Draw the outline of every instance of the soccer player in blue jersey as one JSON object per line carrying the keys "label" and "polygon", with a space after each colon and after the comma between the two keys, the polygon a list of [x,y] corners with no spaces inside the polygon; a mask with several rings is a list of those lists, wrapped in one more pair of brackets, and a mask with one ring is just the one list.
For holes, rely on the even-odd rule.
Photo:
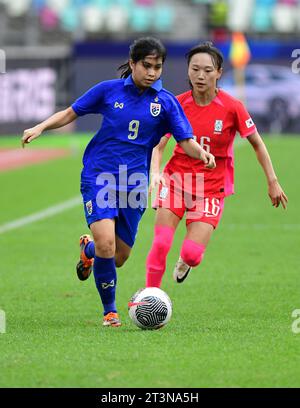
{"label": "soccer player in blue jersey", "polygon": [[117,311],[115,297],[117,280],[116,267],[122,266],[129,256],[136,237],[139,222],[147,205],[147,191],[152,150],[166,133],[171,132],[187,154],[192,157],[204,161],[208,168],[215,168],[214,156],[206,152],[193,138],[192,129],[177,99],[169,92],[162,87],[161,74],[166,55],[166,50],[160,41],[151,37],[138,39],[130,46],[129,61],[120,67],[121,79],[100,82],[89,90],[70,107],[53,115],[33,128],[25,130],[22,139],[23,146],[38,137],[43,131],[61,127],[73,121],[79,116],[92,113],[104,115],[101,128],[95,135],[86,148],[83,159],[83,169],[81,175],[81,190],[87,223],[94,239],[87,235],[80,236],[80,260],[77,265],[77,274],[80,280],[86,280],[93,269],[95,281],[104,309],[103,326],[117,327],[121,325]]}

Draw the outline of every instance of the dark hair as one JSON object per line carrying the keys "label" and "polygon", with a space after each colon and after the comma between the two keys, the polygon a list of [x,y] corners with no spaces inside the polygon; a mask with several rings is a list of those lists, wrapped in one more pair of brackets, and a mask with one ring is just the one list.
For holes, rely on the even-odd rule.
{"label": "dark hair", "polygon": [[194,47],[187,53],[186,54],[187,61],[189,66],[192,56],[198,53],[205,53],[209,54],[212,58],[213,64],[216,69],[219,70],[222,68],[224,59],[222,54],[213,44],[213,43],[208,41],[198,45]]}
{"label": "dark hair", "polygon": [[[161,57],[163,62],[165,61],[166,57],[166,50],[164,46],[161,41],[155,38],[151,37],[143,37],[136,40],[130,45],[129,58],[135,63],[143,59],[149,55],[153,55],[157,57],[157,58]],[[121,71],[120,78],[126,78],[132,73],[131,69],[129,65],[129,60],[123,64],[117,69]]]}

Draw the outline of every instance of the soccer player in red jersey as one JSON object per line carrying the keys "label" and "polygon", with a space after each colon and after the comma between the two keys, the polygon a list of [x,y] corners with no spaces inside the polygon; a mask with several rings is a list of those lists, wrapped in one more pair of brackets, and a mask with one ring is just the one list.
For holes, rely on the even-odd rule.
{"label": "soccer player in red jersey", "polygon": [[223,57],[219,50],[208,42],[195,47],[187,53],[188,73],[191,89],[177,97],[192,126],[194,134],[199,144],[216,157],[216,169],[206,169],[201,162],[187,156],[181,147],[177,144],[174,151],[161,176],[159,171],[163,151],[171,135],[164,135],[153,153],[151,188],[159,184],[159,191],[154,206],[157,210],[153,243],[146,262],[146,287],[160,287],[166,264],[166,257],[171,247],[175,231],[180,221],[186,212],[186,235],[183,242],[179,259],[174,269],[173,278],[179,283],[183,282],[192,268],[200,264],[210,239],[222,216],[225,197],[234,193],[234,172],[233,145],[236,133],[249,141],[265,174],[270,198],[273,206],[277,207],[281,204],[285,210],[288,200],[276,177],[268,151],[249,114],[242,103],[217,87],[217,82],[222,74]]}

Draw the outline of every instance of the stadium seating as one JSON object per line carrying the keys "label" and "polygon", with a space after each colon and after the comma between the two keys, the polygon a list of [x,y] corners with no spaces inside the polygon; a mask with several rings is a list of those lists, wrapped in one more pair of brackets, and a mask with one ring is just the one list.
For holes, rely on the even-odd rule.
{"label": "stadium seating", "polygon": [[175,19],[174,10],[170,5],[163,5],[161,6],[157,6],[154,8],[153,23],[153,28],[159,32],[169,32],[172,28]]}
{"label": "stadium seating", "polygon": [[151,9],[145,6],[139,5],[137,5],[132,9],[129,22],[132,29],[136,32],[146,32],[150,29],[152,21],[152,7]]}
{"label": "stadium seating", "polygon": [[9,17],[18,17],[23,15],[28,11],[31,4],[31,0],[19,0],[17,1],[10,1],[6,3],[6,7],[7,13]]}
{"label": "stadium seating", "polygon": [[228,16],[228,2],[225,0],[217,0],[219,1],[214,1],[211,6],[209,19],[212,26],[215,27],[226,27]]}
{"label": "stadium seating", "polygon": [[[181,38],[191,39],[210,36],[210,30],[224,30],[228,32],[235,30],[243,31],[247,33],[263,35],[272,37],[277,34],[286,33],[293,36],[299,36],[300,26],[300,0],[246,0],[240,1],[230,0],[69,0],[0,0],[1,14],[1,19],[9,28],[7,35],[12,43],[16,37],[16,42],[23,38],[17,31],[21,25],[24,18],[24,27],[29,15],[33,24],[27,29],[40,31],[39,35],[33,36],[23,35],[24,42],[31,38],[41,38],[41,34],[49,33],[49,42],[51,42],[51,33],[60,28],[65,35],[61,36],[61,41],[70,41],[71,37],[84,39],[93,38],[118,38],[122,35],[129,37],[136,33],[141,34],[157,33],[166,38],[176,39],[180,33]],[[207,16],[206,22],[203,24],[203,16]],[[18,24],[12,23],[18,18]]]}
{"label": "stadium seating", "polygon": [[63,29],[67,31],[72,31],[76,30],[79,26],[80,19],[79,14],[79,10],[77,7],[71,6],[62,10],[62,14],[60,16]]}
{"label": "stadium seating", "polygon": [[274,27],[277,32],[284,33],[289,33],[294,31],[296,27],[296,21],[295,6],[294,2],[292,0],[288,1],[282,1],[275,5],[274,9],[273,20]]}
{"label": "stadium seating", "polygon": [[108,31],[117,33],[122,32],[126,29],[128,21],[128,16],[129,12],[127,8],[120,4],[121,5],[115,4],[117,5],[110,6],[107,11],[106,16],[106,26]]}
{"label": "stadium seating", "polygon": [[49,31],[53,30],[57,28],[59,24],[59,18],[57,13],[52,9],[46,6],[45,6],[39,11],[40,22],[42,26],[45,30]]}
{"label": "stadium seating", "polygon": [[261,32],[268,32],[272,27],[272,13],[277,0],[256,0],[256,4],[253,12],[252,19],[252,26],[256,31]]}
{"label": "stadium seating", "polygon": [[81,20],[82,18],[82,25],[84,29],[87,32],[98,32],[103,28],[105,20],[105,14],[104,9],[102,9],[93,4],[88,5],[90,6],[85,7],[82,11]]}
{"label": "stadium seating", "polygon": [[253,9],[254,0],[243,0],[242,2],[234,0],[229,0],[229,7],[230,11],[228,14],[228,24],[229,28],[233,31],[248,31],[250,27],[252,11]]}
{"label": "stadium seating", "polygon": [[[56,13],[61,14],[65,8],[67,8],[69,4],[69,0],[47,0],[47,2],[46,2],[49,8],[55,11]],[[43,0],[42,1],[45,3],[45,1]],[[39,1],[41,0],[37,0]]]}
{"label": "stadium seating", "polygon": [[47,3],[47,0],[32,0],[32,1],[31,5],[33,10],[38,11],[42,9]]}

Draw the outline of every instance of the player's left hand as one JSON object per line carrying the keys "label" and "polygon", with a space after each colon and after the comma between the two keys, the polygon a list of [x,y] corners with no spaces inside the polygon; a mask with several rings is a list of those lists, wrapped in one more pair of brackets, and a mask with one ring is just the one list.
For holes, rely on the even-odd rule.
{"label": "player's left hand", "polygon": [[40,136],[43,130],[39,125],[36,125],[35,127],[28,129],[24,130],[23,136],[21,140],[22,145],[23,149],[27,143],[28,144],[33,140]]}
{"label": "player's left hand", "polygon": [[281,204],[284,209],[286,209],[288,201],[288,199],[286,195],[277,180],[275,180],[269,184],[268,189],[268,193],[271,200],[273,206],[277,208]]}
{"label": "player's left hand", "polygon": [[213,154],[206,152],[203,148],[200,155],[200,160],[201,160],[205,163],[205,167],[210,169],[214,169],[216,166],[215,158]]}
{"label": "player's left hand", "polygon": [[152,173],[151,175],[151,179],[149,189],[149,191],[150,195],[152,191],[161,184],[164,186],[166,186],[165,178],[159,173]]}

